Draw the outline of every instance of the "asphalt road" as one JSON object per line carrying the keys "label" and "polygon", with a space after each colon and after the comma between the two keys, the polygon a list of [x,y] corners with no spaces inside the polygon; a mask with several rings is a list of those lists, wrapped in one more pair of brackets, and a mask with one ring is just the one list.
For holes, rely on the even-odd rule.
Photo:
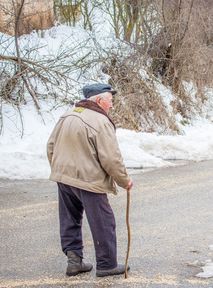
{"label": "asphalt road", "polygon": [[[200,271],[200,267],[191,267],[186,264],[197,260],[205,260],[213,257],[212,252],[208,251],[208,246],[213,244],[213,161],[208,161],[170,168],[159,169],[143,173],[139,172],[132,176],[135,184],[131,196],[131,219],[132,239],[129,263],[131,267],[129,278],[125,280],[123,276],[119,276],[104,278],[96,278],[95,269],[90,273],[70,278],[65,276],[66,258],[61,252],[60,246],[58,220],[57,193],[55,184],[45,180],[13,181],[0,179],[0,287],[16,288],[21,287],[144,287],[154,288],[167,287],[180,287],[184,288],[199,287],[213,288],[213,278],[207,279],[198,279],[193,276]],[[126,193],[122,189],[118,196],[110,196],[110,201],[115,213],[117,221],[118,257],[120,262],[124,262],[125,257],[127,236],[125,222]],[[86,220],[84,220],[84,234],[85,258],[95,264],[92,238]]]}

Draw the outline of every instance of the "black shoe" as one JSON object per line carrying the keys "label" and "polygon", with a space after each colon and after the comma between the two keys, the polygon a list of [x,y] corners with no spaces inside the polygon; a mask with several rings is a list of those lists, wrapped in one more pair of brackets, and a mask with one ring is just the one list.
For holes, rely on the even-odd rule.
{"label": "black shoe", "polygon": [[81,260],[83,259],[77,255],[73,252],[72,251],[68,251],[67,254],[68,260],[68,264],[66,274],[68,276],[75,276],[79,274],[80,273],[88,272],[92,270],[93,266],[93,265],[89,263],[85,263]]}
{"label": "black shoe", "polygon": [[[96,270],[96,276],[99,277],[103,277],[117,275],[124,274],[125,272],[125,265],[119,264],[118,263],[117,267],[113,268],[114,269],[102,270]],[[131,269],[130,268],[128,265],[127,270]]]}

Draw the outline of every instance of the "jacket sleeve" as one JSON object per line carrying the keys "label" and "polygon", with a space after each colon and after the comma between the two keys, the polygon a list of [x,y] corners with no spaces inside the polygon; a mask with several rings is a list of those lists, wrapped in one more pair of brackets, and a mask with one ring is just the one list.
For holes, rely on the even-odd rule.
{"label": "jacket sleeve", "polygon": [[102,167],[106,172],[106,173],[112,177],[117,184],[119,186],[125,189],[127,186],[130,179],[127,173],[126,168],[123,162],[123,160],[118,144],[115,131],[111,124],[112,123],[104,123],[104,126],[102,130],[97,133],[96,138],[96,146],[99,160]]}
{"label": "jacket sleeve", "polygon": [[50,166],[51,164],[54,150],[54,146],[55,142],[60,130],[62,122],[62,119],[60,119],[54,128],[48,140],[47,145],[47,155]]}

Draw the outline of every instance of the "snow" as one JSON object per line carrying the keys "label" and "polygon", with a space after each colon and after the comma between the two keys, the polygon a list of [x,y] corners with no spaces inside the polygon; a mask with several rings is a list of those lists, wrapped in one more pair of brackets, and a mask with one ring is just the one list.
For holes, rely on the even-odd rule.
{"label": "snow", "polygon": [[[46,155],[46,143],[51,132],[60,115],[68,108],[68,105],[57,109],[51,109],[55,104],[51,102],[47,92],[43,86],[38,84],[37,91],[49,99],[41,104],[42,117],[36,112],[31,99],[27,98],[27,105],[22,106],[21,110],[23,118],[24,132],[22,129],[20,114],[15,108],[2,102],[3,120],[3,130],[0,136],[0,177],[15,179],[48,178],[50,170]],[[191,125],[184,126],[181,123],[183,117],[178,114],[174,115],[182,132],[182,135],[159,135],[156,133],[150,133],[136,132],[118,128],[117,133],[118,140],[125,164],[129,168],[138,168],[163,167],[175,165],[171,160],[188,160],[197,161],[213,159],[213,89],[206,89],[206,95],[208,99],[203,107],[203,118],[198,119],[194,119]],[[69,57],[62,61],[69,62],[74,61],[90,52],[89,61],[99,56],[94,46],[99,45],[99,52],[104,53],[108,49],[115,50],[123,55],[128,54],[130,48],[124,43],[118,42],[112,34],[112,26],[108,25],[106,19],[110,15],[104,15],[100,10],[94,23],[94,31],[86,31],[79,25],[76,27],[68,27],[63,24],[42,32],[40,36],[35,31],[28,35],[24,35],[19,38],[20,50],[23,56],[29,56],[40,61],[44,60],[47,61],[59,57],[63,51],[69,52]],[[90,65],[88,69],[80,76],[78,69],[76,68],[70,71],[68,76],[71,78],[71,85],[69,91],[73,98],[79,97],[82,86],[94,81],[107,82],[108,76],[100,72],[100,64],[95,66]],[[170,102],[175,99],[171,91],[158,81],[156,84],[156,90],[161,97],[169,113],[174,113]],[[0,52],[6,55],[15,54],[15,47],[14,38],[1,33],[1,43]],[[195,91],[191,83],[184,83],[185,88],[188,93],[192,93],[195,99]],[[140,73],[143,80],[150,77],[143,68]],[[53,91],[60,101],[59,84]],[[104,48],[102,51],[100,47]]]}
{"label": "snow", "polygon": [[207,260],[205,266],[202,267],[203,272],[201,272],[197,274],[196,273],[196,277],[201,278],[209,278],[213,277],[213,262],[211,260]]}
{"label": "snow", "polygon": [[[4,127],[2,135],[0,137],[0,177],[15,179],[29,179],[31,178],[44,179],[48,178],[50,170],[46,154],[46,144],[49,136],[55,124],[59,118],[69,106],[61,107],[50,112],[51,102],[48,106],[45,102],[42,105],[42,110],[43,120],[35,110],[32,103],[23,106],[22,110],[24,129],[24,134],[21,139],[22,130],[17,110],[16,111],[8,105],[4,107]],[[138,168],[163,167],[175,165],[167,160],[176,160],[180,159],[197,161],[213,159],[213,125],[207,120],[201,119],[196,121],[193,125],[183,128],[185,135],[168,136],[170,135],[159,135],[156,133],[148,133],[138,132],[122,129],[117,129],[117,135],[119,144],[123,157],[125,163],[128,168]]]}
{"label": "snow", "polygon": [[[50,101],[41,103],[42,118],[36,111],[32,101],[27,100],[27,105],[21,106],[22,120],[18,111],[10,105],[4,104],[2,108],[3,116],[3,130],[0,136],[0,178],[19,179],[47,179],[50,173],[50,169],[46,154],[46,143],[53,128],[59,118],[69,107],[65,106],[52,109],[55,104]],[[137,132],[124,129],[117,129],[117,137],[125,165],[130,169],[158,168],[178,165],[173,160],[200,161],[213,159],[213,89],[208,88],[205,92],[207,99],[202,108],[203,118],[194,118],[191,124],[184,126],[181,123],[183,117],[179,114],[174,115],[182,131],[182,135],[159,135],[155,133],[149,133]],[[61,25],[42,32],[42,36],[33,31],[30,35],[22,35],[19,40],[21,55],[41,62],[58,58],[64,53],[68,53],[65,62],[72,64],[78,59],[89,53],[88,61],[99,57],[96,49],[98,45],[102,53],[115,50],[122,55],[128,54],[129,48],[124,43],[118,42],[113,35],[112,27],[109,23],[109,14],[104,14],[97,9],[92,32],[84,30],[80,24],[75,27],[69,27]],[[99,65],[88,65],[88,69],[83,74],[80,68],[71,69],[69,74],[71,86],[70,93],[74,97],[78,97],[81,89],[84,84],[95,81],[107,82],[108,76],[100,72]],[[156,80],[155,86],[165,105],[169,114],[173,114],[171,103],[175,98],[171,90]],[[14,38],[0,33],[1,40],[0,53],[7,55],[16,55]],[[203,279],[213,277],[213,262],[211,258],[202,263],[202,271],[195,276]],[[186,92],[190,94],[193,102],[196,102],[196,89],[192,83],[183,82]],[[48,94],[44,87],[38,83],[37,89],[39,93],[45,96]],[[143,80],[148,80],[149,76],[145,69],[141,69],[140,74]],[[53,93],[60,95],[59,88],[64,88],[56,87]],[[213,252],[213,245],[209,245],[209,250]]]}
{"label": "snow", "polygon": [[[105,25],[104,35],[100,29],[102,25],[96,25],[98,28],[93,32],[85,30],[79,25],[76,27],[72,27],[64,25],[58,25],[44,31],[40,34],[34,31],[27,35],[23,35],[18,38],[21,57],[35,61],[36,61],[44,67],[51,66],[52,71],[57,71],[66,75],[66,85],[65,85],[64,81],[59,81],[57,84],[54,76],[51,80],[55,83],[54,87],[48,85],[48,92],[46,86],[37,79],[36,89],[40,94],[47,95],[51,92],[62,98],[68,95],[71,98],[79,97],[79,92],[83,85],[86,83],[99,81],[106,82],[108,77],[100,72],[100,64],[98,60],[100,56],[100,50],[104,57],[104,55],[108,49],[112,50],[117,49],[118,43],[111,35],[111,30],[106,28],[110,25]],[[0,34],[1,43],[0,48],[0,54],[7,56],[16,55],[15,42],[14,37],[1,33]],[[7,73],[13,75],[13,67],[9,61],[6,67],[4,62],[0,62],[0,67],[6,69]],[[82,68],[81,60],[87,68]],[[69,89],[64,89],[67,84]],[[97,62],[93,60],[97,58]]]}
{"label": "snow", "polygon": [[47,139],[50,132],[53,128],[59,115],[63,113],[64,108],[57,109],[53,114],[48,111],[48,107],[43,108],[42,112],[43,116],[43,120],[38,114],[32,105],[29,104],[22,107],[24,134],[21,139],[22,129],[21,124],[18,118],[18,114],[9,106],[4,107],[6,111],[4,111],[6,116],[4,123],[4,129],[1,137],[0,138],[0,177],[15,179],[46,178],[47,178],[50,171],[47,161],[45,149]]}
{"label": "snow", "polygon": [[[193,267],[197,267],[201,268],[202,272],[199,272],[199,273],[195,275],[195,277],[202,278],[209,278],[213,277],[213,263],[212,259],[208,259],[204,261],[198,260],[196,260],[192,262],[187,263],[187,265]],[[210,251],[213,251],[213,245],[209,245],[209,247],[208,247]]]}
{"label": "snow", "polygon": [[213,126],[208,120],[201,119],[194,122],[194,125],[190,125],[186,126],[183,130],[185,134],[184,135],[172,136],[152,134],[144,133],[141,139],[141,148],[150,154],[156,157],[161,158],[165,160],[190,160],[197,161],[213,159]]}
{"label": "snow", "polygon": [[[213,277],[213,263],[212,259],[208,259],[206,260],[205,260],[201,268],[203,271],[195,275],[196,277],[201,278],[209,278]],[[209,245],[210,252],[211,251],[213,251],[213,245]]]}

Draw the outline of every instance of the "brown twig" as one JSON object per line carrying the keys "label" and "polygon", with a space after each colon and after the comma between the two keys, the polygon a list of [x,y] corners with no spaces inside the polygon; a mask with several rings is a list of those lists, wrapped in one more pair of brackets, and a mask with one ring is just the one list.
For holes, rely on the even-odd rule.
{"label": "brown twig", "polygon": [[20,72],[21,72],[21,61],[19,47],[18,42],[19,30],[19,26],[20,18],[24,4],[24,1],[26,0],[22,0],[15,20],[15,42],[16,52],[18,60],[18,65],[19,63],[18,67]]}
{"label": "brown twig", "polygon": [[194,0],[191,0],[190,7],[187,20],[183,34],[180,40],[181,41],[183,41],[184,38],[188,29],[190,19],[193,6],[194,2]]}

